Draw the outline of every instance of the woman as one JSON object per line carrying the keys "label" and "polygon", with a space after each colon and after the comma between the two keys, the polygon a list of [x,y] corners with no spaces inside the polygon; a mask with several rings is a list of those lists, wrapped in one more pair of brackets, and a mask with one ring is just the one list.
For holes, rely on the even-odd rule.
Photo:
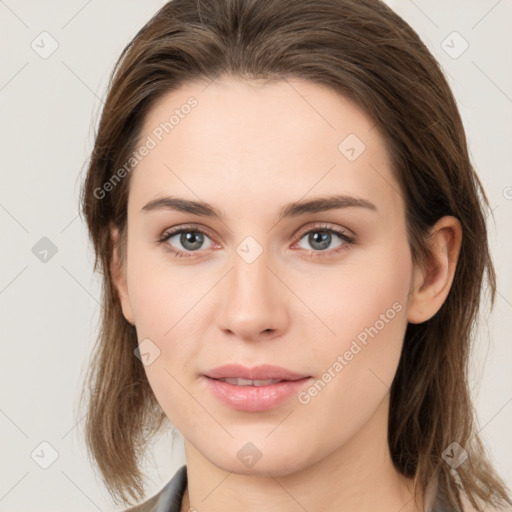
{"label": "woman", "polygon": [[469,160],[463,126],[451,92],[436,61],[410,27],[379,0],[334,0],[282,2],[275,0],[175,0],[165,5],[139,32],[123,52],[114,70],[82,193],[82,206],[96,254],[95,268],[104,274],[104,305],[101,332],[88,380],[87,442],[112,496],[128,503],[143,499],[143,480],[138,464],[150,439],[168,422],[184,435],[186,463],[159,493],[130,511],[226,510],[421,511],[500,509],[512,504],[505,486],[488,461],[476,431],[466,372],[473,324],[485,275],[493,295],[496,280],[488,249],[484,209],[488,202]]}

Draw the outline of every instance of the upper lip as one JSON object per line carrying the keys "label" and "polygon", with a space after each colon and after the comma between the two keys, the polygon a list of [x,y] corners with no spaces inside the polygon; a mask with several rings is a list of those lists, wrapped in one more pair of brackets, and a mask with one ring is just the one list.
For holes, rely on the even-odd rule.
{"label": "upper lip", "polygon": [[308,375],[296,373],[282,367],[265,364],[250,368],[236,364],[226,364],[204,372],[205,376],[215,379],[234,378],[241,378],[251,380],[259,380],[276,379],[293,381],[309,377]]}

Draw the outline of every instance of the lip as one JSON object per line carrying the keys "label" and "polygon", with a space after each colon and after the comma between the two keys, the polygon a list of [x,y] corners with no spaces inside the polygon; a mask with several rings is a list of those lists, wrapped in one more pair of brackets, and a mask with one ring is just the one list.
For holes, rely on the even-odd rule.
{"label": "lip", "polygon": [[264,364],[250,368],[236,364],[227,364],[205,371],[203,375],[212,379],[235,378],[240,378],[254,380],[279,379],[289,381],[294,381],[311,376],[303,374],[300,374],[279,366]]}
{"label": "lip", "polygon": [[207,386],[216,398],[226,405],[239,411],[252,412],[262,412],[276,407],[298,393],[308,383],[313,380],[311,377],[290,381],[284,381],[274,384],[259,386],[241,386],[232,384],[205,376],[203,376]]}
{"label": "lip", "polygon": [[[270,365],[262,365],[250,368],[234,364],[228,364],[207,371],[202,376],[208,388],[217,399],[226,405],[239,411],[252,412],[262,412],[277,407],[295,395],[311,381],[312,377],[294,372],[281,367]],[[281,379],[283,382],[260,386],[245,386],[232,384],[218,380],[225,378],[240,378],[254,380]]]}

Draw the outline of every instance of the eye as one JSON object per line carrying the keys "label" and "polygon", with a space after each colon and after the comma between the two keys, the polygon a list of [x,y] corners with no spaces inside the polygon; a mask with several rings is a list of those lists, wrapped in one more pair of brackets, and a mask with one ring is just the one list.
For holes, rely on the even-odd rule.
{"label": "eye", "polygon": [[[296,245],[308,251],[312,255],[316,257],[328,256],[346,250],[352,245],[356,243],[356,238],[350,235],[345,231],[322,225],[303,231],[299,234],[300,238]],[[207,232],[198,226],[181,226],[166,231],[157,241],[158,244],[163,244],[166,250],[178,257],[189,257],[194,256],[193,252],[200,252],[201,249],[212,249],[213,242]],[[301,246],[300,243],[304,239],[313,249]],[[332,243],[338,239],[338,244],[332,248]],[[205,245],[205,240],[209,240],[209,243]]]}
{"label": "eye", "polygon": [[[316,256],[330,255],[347,249],[356,242],[355,238],[344,231],[340,229],[336,229],[328,226],[317,226],[300,234],[301,237],[298,244],[304,239],[311,247],[310,251]],[[331,245],[338,239],[339,243],[333,247]],[[307,246],[302,248],[308,250]],[[329,247],[331,250],[326,251]]]}
{"label": "eye", "polygon": [[[192,227],[181,227],[167,231],[166,231],[158,241],[159,244],[164,244],[165,248],[179,257],[188,257],[194,255],[190,253],[196,252],[201,249],[206,249],[211,248],[211,245],[206,247],[203,246],[206,238],[212,243],[210,238],[205,231],[196,226]],[[173,243],[166,243],[171,241],[175,239]],[[185,250],[180,250],[179,244],[183,249]]]}

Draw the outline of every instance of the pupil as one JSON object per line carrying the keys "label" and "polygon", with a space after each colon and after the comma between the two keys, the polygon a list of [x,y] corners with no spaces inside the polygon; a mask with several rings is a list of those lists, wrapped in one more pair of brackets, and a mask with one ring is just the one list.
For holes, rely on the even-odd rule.
{"label": "pupil", "polygon": [[189,250],[193,250],[198,249],[202,245],[203,239],[203,234],[196,232],[186,232],[181,234],[180,241],[183,246]]}
{"label": "pupil", "polygon": [[[331,237],[330,233],[324,232],[315,232],[310,234],[309,239],[310,244],[317,249],[325,249],[330,245],[330,241]],[[315,246],[316,243],[316,248]]]}

